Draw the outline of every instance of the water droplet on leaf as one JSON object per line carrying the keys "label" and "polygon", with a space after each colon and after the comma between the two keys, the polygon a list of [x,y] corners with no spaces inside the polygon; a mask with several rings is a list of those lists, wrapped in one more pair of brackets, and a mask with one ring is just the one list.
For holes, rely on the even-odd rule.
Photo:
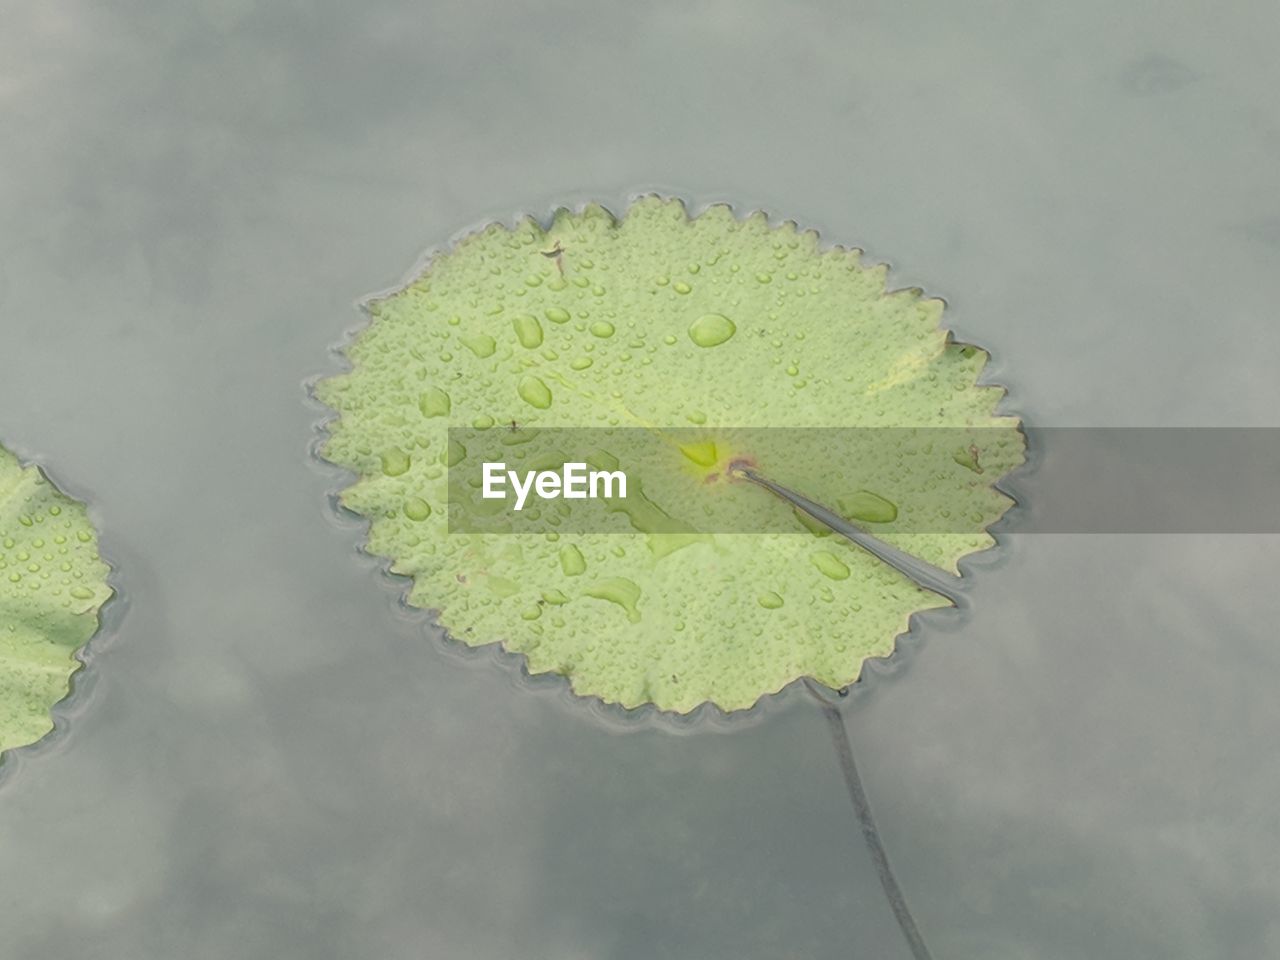
{"label": "water droplet on leaf", "polygon": [[493,337],[486,334],[478,334],[473,336],[463,337],[461,341],[476,357],[482,359],[490,357],[496,351],[496,342]]}
{"label": "water droplet on leaf", "polygon": [[896,519],[898,512],[896,504],[870,491],[860,490],[850,496],[839,498],[837,502],[842,514],[847,518],[874,523],[888,523]]}
{"label": "water droplet on leaf", "polygon": [[424,500],[417,497],[410,497],[404,504],[404,513],[411,520],[419,522],[427,519],[431,514],[431,506]]}
{"label": "water droplet on leaf", "polygon": [[811,556],[812,563],[822,574],[833,580],[846,580],[850,575],[850,568],[833,554],[825,551],[819,551]]}
{"label": "water droplet on leaf", "polygon": [[585,595],[614,603],[620,606],[626,611],[629,621],[633,623],[639,622],[641,618],[637,605],[641,592],[639,585],[626,578],[618,577],[597,582],[584,591]]}
{"label": "water droplet on leaf", "polygon": [[517,390],[520,397],[532,406],[539,409],[548,409],[552,403],[552,395],[551,391],[544,381],[537,377],[528,376],[522,379],[518,385]]}
{"label": "water droplet on leaf", "polygon": [[560,548],[559,559],[562,570],[566,576],[576,576],[582,574],[586,569],[586,562],[580,550],[572,544],[568,544]]}
{"label": "water droplet on leaf", "polygon": [[430,388],[420,394],[418,405],[423,416],[429,418],[449,415],[451,408],[451,401],[448,394],[437,388]]}
{"label": "water droplet on leaf", "polygon": [[384,474],[389,477],[401,476],[409,470],[411,463],[410,456],[399,448],[393,447],[381,453],[381,467]]}
{"label": "water droplet on leaf", "polygon": [[700,347],[713,347],[728,341],[736,332],[736,325],[726,317],[720,314],[711,313],[702,316],[689,327],[688,333],[691,340]]}
{"label": "water droplet on leaf", "polygon": [[543,332],[540,324],[536,317],[526,314],[515,317],[512,322],[517,337],[522,346],[532,349],[541,345],[543,341]]}

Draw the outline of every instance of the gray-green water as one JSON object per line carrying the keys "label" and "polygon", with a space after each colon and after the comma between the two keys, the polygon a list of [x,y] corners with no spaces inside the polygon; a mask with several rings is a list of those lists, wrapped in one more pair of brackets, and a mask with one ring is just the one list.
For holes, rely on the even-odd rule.
{"label": "gray-green water", "polygon": [[[3,4],[0,70],[0,437],[91,502],[122,593],[54,739],[10,758],[0,782],[0,953],[9,958],[652,958],[905,957],[907,952],[858,836],[820,710],[793,691],[744,724],[618,727],[501,657],[459,655],[398,605],[398,588],[356,551],[362,531],[335,518],[326,500],[342,477],[313,463],[304,378],[337,368],[327,349],[358,321],[353,300],[398,281],[425,248],[482,219],[650,187],[772,211],[894,262],[896,279],[946,297],[958,333],[993,349],[1014,409],[1042,424],[1277,425],[1280,273],[1280,20],[1272,3],[901,3],[426,4],[54,3]],[[1280,721],[1276,537],[1021,536],[977,565],[968,612],[932,618],[907,655],[849,703],[847,720],[890,858],[937,960],[1258,957],[1280,955],[1280,773],[1272,758]]]}

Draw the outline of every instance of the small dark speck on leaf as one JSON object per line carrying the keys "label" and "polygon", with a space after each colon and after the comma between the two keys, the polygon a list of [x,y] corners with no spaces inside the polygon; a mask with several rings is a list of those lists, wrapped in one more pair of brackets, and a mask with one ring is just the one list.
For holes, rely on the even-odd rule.
{"label": "small dark speck on leaf", "polygon": [[564,250],[560,241],[558,239],[553,248],[549,250],[539,251],[543,256],[554,260],[558,271],[562,277],[564,273],[563,256]]}

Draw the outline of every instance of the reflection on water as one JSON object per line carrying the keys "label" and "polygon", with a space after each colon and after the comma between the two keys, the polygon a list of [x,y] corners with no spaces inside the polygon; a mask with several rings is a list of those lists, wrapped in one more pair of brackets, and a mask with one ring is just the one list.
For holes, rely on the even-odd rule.
{"label": "reflection on water", "polygon": [[[1237,3],[1232,16],[1169,7],[1158,21],[1097,3],[1011,10],[978,22],[926,4],[629,6],[332,5],[305,18],[279,4],[97,5],[72,0],[10,12],[0,46],[5,179],[0,184],[0,434],[7,445],[51,463],[72,494],[90,501],[127,607],[53,739],[21,757],[0,788],[0,934],[9,957],[716,957],[909,956],[855,829],[820,710],[791,691],[746,724],[605,723],[554,685],[524,681],[513,661],[462,656],[397,604],[399,588],[356,550],[364,533],[326,506],[342,479],[308,458],[315,419],[299,384],[338,365],[324,350],[356,322],[355,298],[391,284],[421,249],[484,217],[655,185],[766,208],[894,261],[896,281],[947,297],[958,336],[991,347],[1014,408],[1045,424],[1275,424],[1275,321],[1276,72],[1269,6]],[[879,670],[845,708],[861,771],[900,883],[938,958],[1270,956],[1280,950],[1277,773],[1265,759],[1279,721],[1274,538],[1239,536],[1011,536],[973,564],[968,609],[929,614],[908,655]]]}

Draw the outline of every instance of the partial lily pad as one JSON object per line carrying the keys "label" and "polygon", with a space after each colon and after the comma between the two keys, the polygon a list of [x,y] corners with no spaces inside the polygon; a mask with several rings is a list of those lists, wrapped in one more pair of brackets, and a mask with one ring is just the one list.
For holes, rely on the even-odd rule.
{"label": "partial lily pad", "polygon": [[98,610],[113,592],[105,581],[110,568],[99,558],[96,536],[83,505],[60,492],[36,466],[23,467],[14,455],[0,447],[0,750],[32,743],[52,729],[51,707],[67,695],[72,674],[81,666],[74,653],[98,630]]}
{"label": "partial lily pad", "polygon": [[[316,396],[336,410],[323,456],[359,474],[341,502],[372,520],[368,548],[414,581],[408,602],[434,611],[451,636],[471,646],[496,642],[526,657],[530,673],[563,673],[576,693],[631,707],[646,704],[685,713],[707,702],[735,711],[803,676],[838,689],[856,680],[866,659],[888,655],[914,612],[950,603],[751,484],[730,484],[731,464],[745,462],[928,562],[955,572],[959,557],[993,544],[986,530],[1012,502],[992,486],[1024,457],[1016,420],[994,414],[1002,389],[977,383],[988,354],[953,342],[939,325],[943,304],[914,290],[886,291],[886,267],[862,265],[859,251],[820,248],[816,234],[716,206],[691,219],[680,202],[651,197],[636,201],[620,220],[598,205],[557,212],[548,228],[531,219],[486,227],[440,255],[406,288],[367,305],[372,320],[347,349],[353,370],[318,383]],[[670,475],[646,480],[642,509],[629,509],[630,533],[449,533],[447,472],[469,456],[448,427],[487,429],[643,427],[651,431],[697,428],[699,440],[674,445]],[[905,456],[872,458],[850,444],[797,452],[797,431],[775,429],[776,444],[758,439],[763,428],[854,428],[953,428],[964,436]],[[703,492],[736,511],[784,511],[787,533],[690,534],[669,519],[694,504]],[[1004,428],[1000,442],[979,447],[967,433]]]}

